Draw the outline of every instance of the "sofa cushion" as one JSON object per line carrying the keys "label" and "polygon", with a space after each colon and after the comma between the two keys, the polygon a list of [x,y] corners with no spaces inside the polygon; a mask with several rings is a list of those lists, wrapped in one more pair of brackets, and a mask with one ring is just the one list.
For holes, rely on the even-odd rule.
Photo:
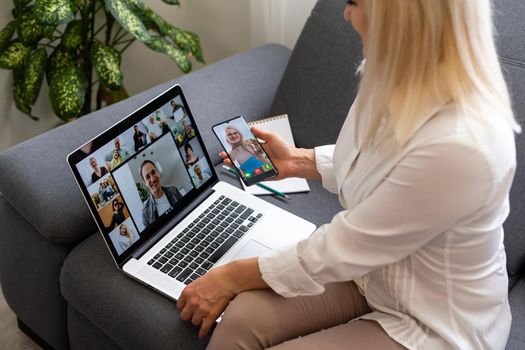
{"label": "sofa cushion", "polygon": [[181,321],[174,302],[154,291],[126,276],[117,268],[98,232],[87,238],[72,251],[64,263],[60,277],[60,281],[62,293],[68,304],[85,317],[119,346],[125,349],[205,349],[208,339],[198,339],[198,328],[194,327],[190,323]]}
{"label": "sofa cushion", "polygon": [[520,350],[525,349],[525,277],[522,278],[509,293],[509,300],[512,312],[512,323],[510,336],[507,343],[506,350]]}
{"label": "sofa cushion", "polygon": [[[513,275],[518,273],[524,267],[525,261],[525,216],[522,214],[525,213],[525,134],[516,135],[516,146],[517,168],[510,195],[510,213],[508,218],[504,224],[505,234],[505,246],[507,254],[507,264],[509,274]],[[522,128],[525,128],[525,63],[510,62],[502,58],[504,72],[510,87],[515,115]]]}
{"label": "sofa cushion", "polygon": [[[523,25],[523,18],[525,18],[525,1],[494,0],[496,37],[496,41],[505,76],[510,88],[513,107],[517,119],[525,132],[525,47],[523,39],[525,33]],[[525,266],[525,217],[522,213],[525,213],[525,135],[521,134],[516,136],[517,150],[517,170],[511,191],[510,200],[511,212],[504,226],[505,230],[505,245],[507,254],[509,275],[517,275]]]}
{"label": "sofa cushion", "polygon": [[358,81],[355,72],[357,67],[362,59],[360,40],[350,24],[343,19],[344,2],[336,0],[318,1],[306,23],[296,44],[272,105],[271,114],[288,113],[296,144],[302,147],[313,147],[318,145],[334,143],[337,137],[343,122],[355,97]]}
{"label": "sofa cushion", "polygon": [[205,141],[214,160],[218,161],[219,144],[211,132],[212,124],[233,115],[244,114],[250,119],[266,116],[291,50],[279,45],[266,45],[226,59],[170,82],[158,86],[119,103],[98,111],[18,145],[0,155],[0,191],[14,208],[45,237],[56,243],[67,243],[77,241],[91,234],[96,230],[96,226],[67,166],[66,159],[67,154],[148,101],[175,83],[181,84]]}

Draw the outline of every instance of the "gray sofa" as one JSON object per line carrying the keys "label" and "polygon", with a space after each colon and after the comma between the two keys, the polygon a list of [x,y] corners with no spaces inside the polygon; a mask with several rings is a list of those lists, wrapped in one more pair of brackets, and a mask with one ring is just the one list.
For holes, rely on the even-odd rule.
{"label": "gray sofa", "polygon": [[[65,159],[68,153],[173,84],[181,83],[221,179],[239,185],[235,180],[221,169],[218,156],[219,145],[211,133],[210,125],[227,117],[242,114],[251,120],[281,113],[289,113],[296,142],[299,146],[307,147],[334,142],[355,94],[357,81],[353,72],[360,59],[360,44],[350,25],[343,21],[344,2],[339,0],[320,0],[313,10],[293,51],[278,45],[265,45],[226,59],[195,72],[154,88],[13,147],[0,155],[0,279],[5,299],[18,318],[20,327],[45,347],[57,349],[199,349],[205,347],[208,339],[198,339],[196,329],[188,323],[181,322],[173,301],[124,276],[114,265],[67,167]],[[511,196],[511,214],[505,225],[509,280],[509,296],[513,314],[513,325],[507,349],[525,349],[525,343],[525,199],[525,138],[518,135],[518,169]],[[525,16],[525,3],[521,0],[499,0],[494,2],[497,10],[498,48],[512,93],[515,110],[520,123],[525,126],[525,44],[522,20]],[[318,182],[310,182],[311,192],[304,194],[296,194],[286,203],[271,197],[263,198],[319,225],[328,221],[340,208],[336,197],[323,190]]]}

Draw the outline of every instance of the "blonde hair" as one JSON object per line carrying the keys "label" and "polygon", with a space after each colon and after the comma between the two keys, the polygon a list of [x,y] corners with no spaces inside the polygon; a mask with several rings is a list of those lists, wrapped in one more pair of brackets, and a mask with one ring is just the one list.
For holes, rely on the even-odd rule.
{"label": "blonde hair", "polygon": [[367,10],[368,22],[367,42],[365,46],[365,60],[356,107],[357,122],[356,137],[362,129],[365,137],[357,142],[370,145],[378,135],[383,118],[389,116],[385,131],[392,131],[399,146],[407,142],[431,108],[449,102],[455,103],[463,114],[486,115],[488,107],[507,121],[517,133],[521,130],[514,117],[509,96],[498,59],[494,42],[490,0],[412,0],[408,5],[406,0],[369,0],[363,3]]}
{"label": "blonde hair", "polygon": [[[132,238],[132,233],[128,227],[124,224],[121,224],[119,228],[119,234],[122,236],[124,236],[127,237],[131,242]],[[122,232],[122,227],[124,230],[125,234],[123,235]]]}

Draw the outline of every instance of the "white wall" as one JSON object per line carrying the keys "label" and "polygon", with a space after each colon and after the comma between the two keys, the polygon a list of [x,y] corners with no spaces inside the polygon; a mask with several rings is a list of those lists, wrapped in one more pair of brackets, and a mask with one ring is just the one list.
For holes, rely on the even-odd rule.
{"label": "white wall", "polygon": [[[171,23],[199,34],[205,57],[208,64],[264,43],[274,42],[293,47],[302,27],[316,0],[183,0],[181,7],[175,7],[164,4],[161,0],[145,0],[145,2]],[[20,142],[48,130],[61,121],[53,115],[49,102],[47,86],[43,87],[33,113],[41,118],[40,122],[34,122],[16,109],[12,96],[12,71],[0,70],[0,88],[3,93],[0,96],[0,152]],[[174,78],[181,74],[175,64],[166,56],[154,52],[139,43],[134,43],[123,55],[124,84],[130,95],[134,94]],[[4,27],[11,19],[12,2],[0,8],[0,28]],[[193,70],[201,68],[202,64],[196,63]]]}

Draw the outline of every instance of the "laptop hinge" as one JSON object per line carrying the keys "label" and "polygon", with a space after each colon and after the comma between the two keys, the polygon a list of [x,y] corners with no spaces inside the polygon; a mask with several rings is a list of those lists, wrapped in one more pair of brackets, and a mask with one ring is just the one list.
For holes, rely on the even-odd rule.
{"label": "laptop hinge", "polygon": [[150,249],[154,245],[160,240],[179,223],[197,207],[216,191],[211,187],[206,190],[194,200],[193,199],[192,203],[185,208],[179,213],[167,224],[155,234],[150,238],[138,249],[129,257],[124,261],[123,261],[121,265],[124,266],[129,259],[133,258],[138,259]]}

